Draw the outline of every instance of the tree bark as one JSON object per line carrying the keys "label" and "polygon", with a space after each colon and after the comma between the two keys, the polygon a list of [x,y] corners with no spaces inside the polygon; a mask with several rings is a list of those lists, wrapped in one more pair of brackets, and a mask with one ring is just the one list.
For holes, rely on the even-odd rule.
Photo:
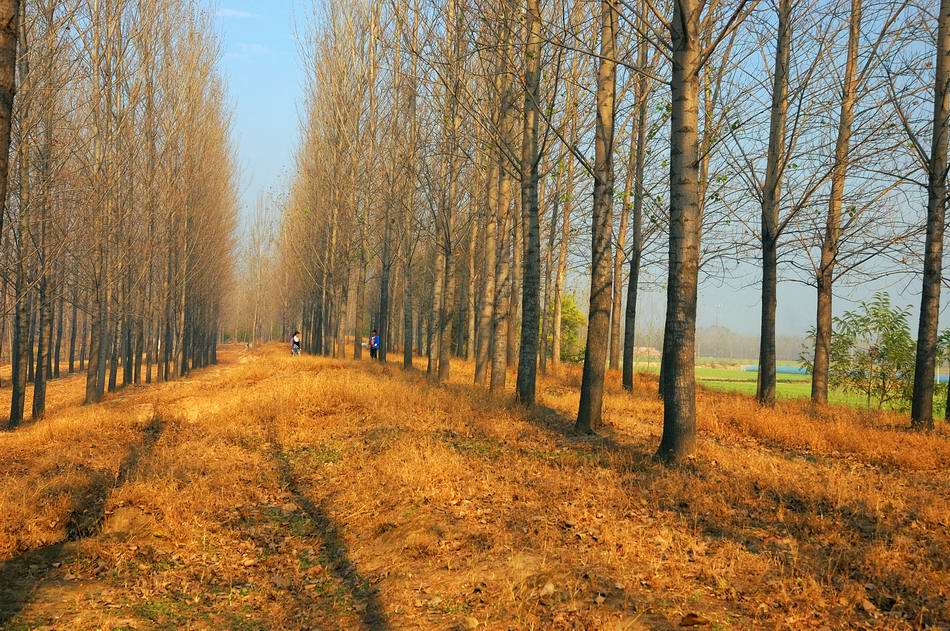
{"label": "tree bark", "polygon": [[57,294],[56,324],[55,335],[54,352],[52,361],[53,369],[51,376],[58,379],[61,375],[61,361],[62,345],[64,330],[65,308],[65,271],[61,268],[58,273],[57,286],[56,290]]}
{"label": "tree bark", "polygon": [[521,299],[523,284],[523,245],[524,233],[522,217],[521,196],[514,196],[514,211],[511,216],[512,224],[512,231],[511,246],[508,251],[511,257],[510,271],[511,285],[509,304],[509,316],[506,321],[507,325],[507,333],[506,360],[508,368],[515,367],[520,341]]}
{"label": "tree bark", "polygon": [[941,0],[936,45],[936,58],[932,146],[929,160],[927,226],[921,301],[912,403],[912,425],[919,429],[933,429],[933,401],[941,285],[942,279],[943,245],[947,199],[948,139],[950,132],[950,0]]}
{"label": "tree bark", "polygon": [[78,319],[79,315],[78,310],[78,301],[79,301],[77,281],[74,278],[74,283],[71,296],[72,297],[69,348],[69,356],[68,373],[73,374],[76,368],[75,364],[76,358]]}
{"label": "tree bark", "polygon": [[847,55],[835,152],[835,158],[831,176],[831,189],[824,237],[822,243],[820,264],[816,274],[817,294],[817,304],[815,346],[811,399],[814,405],[827,405],[828,396],[831,340],[833,319],[832,310],[834,273],[841,231],[841,210],[847,172],[853,112],[856,99],[856,83],[855,78],[861,29],[862,0],[851,0],[851,9]]}
{"label": "tree bark", "polygon": [[444,285],[441,296],[442,303],[439,310],[438,329],[439,362],[438,369],[438,382],[444,383],[449,380],[451,363],[452,333],[455,314],[455,286],[456,280],[454,242],[459,170],[459,159],[457,155],[459,147],[459,129],[461,122],[459,114],[460,85],[462,80],[464,16],[462,10],[463,5],[457,0],[449,0],[449,20],[453,22],[450,84],[446,86],[448,103],[445,124],[447,131],[448,178],[447,183],[448,187],[443,212],[443,281]]}
{"label": "tree bark", "polygon": [[[442,292],[444,291],[444,278],[445,270],[444,251],[441,244],[436,242],[434,260],[434,280],[433,284],[431,312],[429,319],[429,326],[430,330],[439,326],[441,319]],[[439,345],[440,341],[437,329],[435,336],[429,334],[427,373],[431,378],[438,378],[438,363],[440,356]]]}
{"label": "tree bark", "polygon": [[24,415],[27,374],[27,322],[29,318],[25,296],[25,272],[22,252],[17,254],[16,273],[14,293],[15,305],[13,329],[12,362],[11,410],[8,421],[8,428],[13,429],[23,422]]}
{"label": "tree bark", "polygon": [[626,239],[631,209],[631,197],[634,180],[636,151],[635,144],[637,119],[634,119],[630,137],[630,146],[623,190],[619,226],[613,254],[612,283],[612,292],[609,339],[609,369],[618,371],[621,367],[621,313],[623,294],[623,265],[625,254]]}
{"label": "tree bark", "polygon": [[471,224],[471,232],[467,248],[466,259],[467,283],[465,293],[466,298],[465,307],[466,320],[465,335],[465,357],[468,362],[474,361],[475,356],[477,311],[478,307],[475,256],[477,236],[477,222],[472,219]]}
{"label": "tree bark", "polygon": [[503,166],[504,157],[499,156],[499,200],[498,209],[501,214],[498,218],[498,224],[500,228],[499,251],[501,255],[497,258],[495,276],[494,316],[492,322],[491,342],[492,346],[491,352],[492,362],[489,390],[493,393],[501,393],[505,390],[507,370],[508,320],[510,316],[509,303],[511,298],[510,257],[505,255],[509,250],[507,240],[512,239],[509,220],[513,214],[510,210],[510,179]]}
{"label": "tree bark", "polygon": [[[551,216],[545,255],[543,276],[544,280],[543,295],[541,307],[542,321],[539,354],[539,369],[542,374],[547,374],[548,366],[549,341],[551,337],[551,326],[553,318],[553,307],[552,303],[553,287],[554,248],[560,210],[560,196],[563,185],[563,169],[559,168],[554,191],[554,199],[551,205]],[[562,161],[566,155],[566,154],[562,154]]]}
{"label": "tree bark", "polygon": [[552,323],[552,339],[551,362],[552,371],[556,373],[561,363],[562,334],[561,330],[565,280],[567,267],[567,258],[569,253],[571,224],[571,214],[573,207],[574,177],[574,158],[569,156],[567,165],[566,184],[562,212],[561,231],[558,254],[558,260],[555,274]]}
{"label": "tree bark", "polygon": [[603,0],[600,5],[601,35],[600,59],[597,78],[594,183],[592,217],[592,255],[589,320],[579,406],[575,429],[577,433],[593,433],[601,423],[603,403],[604,379],[606,369],[611,301],[611,211],[614,183],[613,160],[613,147],[615,118],[616,66],[615,57],[617,29],[617,13],[609,0]]}
{"label": "tree bark", "polygon": [[769,142],[765,180],[762,192],[761,238],[762,273],[761,288],[761,320],[757,400],[761,405],[774,406],[776,393],[776,325],[777,287],[777,254],[782,177],[784,169],[786,124],[788,101],[788,71],[791,41],[791,0],[780,0],[778,4],[778,25],[775,54]]}
{"label": "tree bark", "polygon": [[699,0],[680,0],[674,3],[674,13],[671,23],[672,47],[670,182],[670,222],[668,286],[661,383],[664,402],[664,420],[662,437],[657,456],[661,460],[680,461],[692,454],[696,439],[695,394],[695,327],[702,201],[699,176],[698,126],[700,54],[699,25],[700,15]]}
{"label": "tree bark", "polygon": [[[637,80],[637,91],[636,150],[633,167],[634,177],[632,221],[633,225],[625,315],[623,349],[622,384],[627,391],[632,391],[634,387],[636,322],[638,287],[643,246],[643,222],[644,180],[648,140],[647,134],[649,96],[653,82],[642,72]],[[647,38],[642,36],[638,40],[638,64],[642,68],[647,67]],[[641,12],[645,9],[641,1]]]}
{"label": "tree bark", "polygon": [[478,321],[476,361],[474,382],[478,385],[487,385],[489,370],[491,363],[491,344],[496,288],[496,229],[499,212],[499,172],[498,168],[500,157],[493,153],[487,177],[487,204],[484,210],[484,258],[482,291]]}
{"label": "tree bark", "polygon": [[20,0],[0,0],[0,234],[3,234],[6,202],[13,109],[16,88],[17,42],[19,31],[19,22]]}
{"label": "tree bark", "polygon": [[[521,164],[521,198],[522,224],[525,231],[523,247],[522,304],[521,340],[516,385],[517,400],[527,405],[535,404],[540,317],[540,236],[538,192],[540,155],[539,150],[539,121],[541,34],[540,0],[526,0],[528,41],[525,50],[525,90]],[[515,248],[522,247],[522,243],[516,243]]]}

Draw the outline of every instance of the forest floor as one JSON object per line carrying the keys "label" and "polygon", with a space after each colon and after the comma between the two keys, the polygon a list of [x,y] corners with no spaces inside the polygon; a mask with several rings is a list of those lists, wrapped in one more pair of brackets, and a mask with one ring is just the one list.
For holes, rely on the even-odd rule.
{"label": "forest floor", "polygon": [[46,418],[0,435],[0,628],[489,629],[856,628],[949,628],[950,616],[950,434],[944,425],[930,435],[909,432],[907,418],[834,406],[815,414],[802,402],[787,401],[763,411],[746,395],[699,392],[700,445],[696,456],[683,466],[667,468],[650,459],[660,436],[662,410],[653,377],[641,376],[635,396],[625,394],[611,374],[603,426],[595,438],[571,434],[580,377],[576,368],[542,379],[538,408],[527,409],[472,386],[472,366],[457,362],[449,386],[428,385],[423,371],[404,372],[397,365],[287,356],[282,346],[248,353],[231,348],[222,352],[222,363],[180,381],[126,389],[96,406],[81,406],[81,377],[50,383],[51,410]]}

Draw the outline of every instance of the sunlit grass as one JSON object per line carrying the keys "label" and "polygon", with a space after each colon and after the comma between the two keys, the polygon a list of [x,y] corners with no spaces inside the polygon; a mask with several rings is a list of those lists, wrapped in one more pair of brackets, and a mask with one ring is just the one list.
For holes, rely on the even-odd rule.
{"label": "sunlit grass", "polygon": [[[635,395],[624,393],[614,372],[608,375],[604,425],[596,438],[576,438],[569,432],[578,401],[579,370],[574,366],[541,378],[538,409],[529,410],[471,386],[473,366],[453,361],[451,384],[430,385],[422,369],[406,373],[396,365],[288,356],[282,346],[247,355],[229,349],[225,363],[186,380],[123,392],[99,407],[68,403],[44,420],[0,436],[0,563],[67,537],[71,516],[94,480],[108,483],[101,527],[69,544],[58,565],[30,571],[42,577],[13,622],[87,628],[142,625],[247,628],[359,628],[386,621],[390,628],[449,628],[477,623],[480,628],[647,628],[676,626],[686,613],[697,613],[724,629],[871,626],[906,629],[948,623],[950,446],[945,425],[929,435],[908,432],[906,417],[835,406],[815,412],[806,401],[781,401],[774,410],[759,408],[749,396],[699,390],[700,445],[694,460],[671,470],[650,460],[660,437],[662,410],[653,375],[640,374]],[[161,419],[162,431],[123,478],[123,463],[154,419]],[[50,385],[69,401],[82,385],[66,381]]]}

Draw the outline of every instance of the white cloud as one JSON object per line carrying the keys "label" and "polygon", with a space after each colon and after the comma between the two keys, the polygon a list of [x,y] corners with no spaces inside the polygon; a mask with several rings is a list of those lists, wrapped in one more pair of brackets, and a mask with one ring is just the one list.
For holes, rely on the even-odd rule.
{"label": "white cloud", "polygon": [[253,57],[265,56],[271,54],[271,49],[264,45],[256,43],[240,43],[234,50],[230,51],[226,54],[226,58],[231,59],[247,59]]}
{"label": "white cloud", "polygon": [[260,17],[255,13],[238,9],[226,8],[222,8],[217,11],[216,16],[226,18],[251,19]]}

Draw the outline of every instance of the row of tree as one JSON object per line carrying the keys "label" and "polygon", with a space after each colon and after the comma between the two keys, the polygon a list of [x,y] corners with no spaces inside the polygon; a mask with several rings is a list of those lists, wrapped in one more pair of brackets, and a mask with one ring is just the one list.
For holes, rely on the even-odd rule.
{"label": "row of tree", "polygon": [[282,287],[282,321],[301,322],[307,351],[336,355],[360,355],[366,330],[378,328],[386,350],[402,349],[404,366],[424,352],[433,380],[448,380],[453,356],[475,360],[475,383],[501,392],[510,367],[517,367],[516,395],[526,405],[535,402],[537,372],[556,368],[560,355],[561,310],[568,273],[590,279],[589,316],[577,430],[590,433],[601,423],[605,370],[621,369],[624,387],[633,389],[638,290],[648,281],[666,285],[660,388],[665,404],[660,458],[677,461],[691,454],[696,438],[694,362],[697,298],[701,278],[732,279],[754,264],[762,287],[759,399],[766,406],[775,403],[776,305],[780,274],[816,287],[817,308],[812,399],[827,403],[835,288],[876,277],[924,272],[913,409],[914,425],[930,426],[946,200],[950,1],[892,0],[740,0],[729,3],[694,0],[544,0],[403,0],[357,4],[330,0],[315,17],[306,62],[311,77],[295,177],[286,196],[272,201],[282,211],[269,286]]}
{"label": "row of tree", "polygon": [[216,69],[219,53],[207,15],[187,0],[4,0],[0,7],[0,131],[10,128],[9,143],[0,135],[0,179],[7,186],[0,223],[0,307],[0,349],[9,330],[12,367],[10,427],[23,421],[28,382],[33,384],[32,417],[44,414],[47,381],[64,373],[86,371],[86,402],[97,402],[104,393],[129,384],[171,379],[215,361],[222,300],[228,290],[237,209],[235,171],[224,91]]}

